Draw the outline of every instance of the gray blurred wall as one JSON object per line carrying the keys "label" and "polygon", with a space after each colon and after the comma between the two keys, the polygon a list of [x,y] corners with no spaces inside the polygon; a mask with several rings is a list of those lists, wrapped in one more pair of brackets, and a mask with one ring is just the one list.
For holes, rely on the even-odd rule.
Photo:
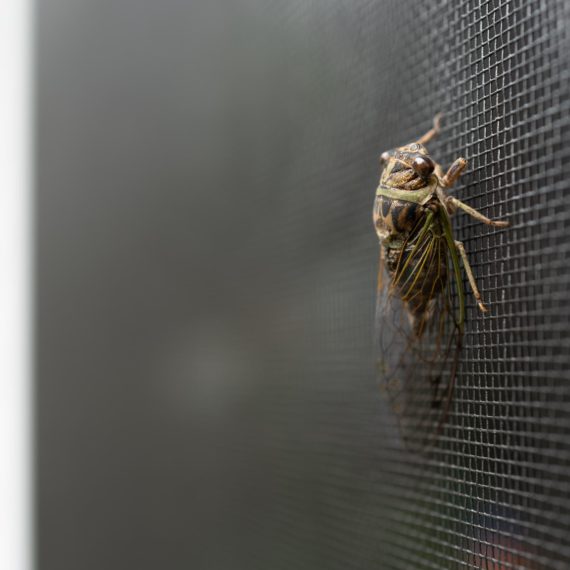
{"label": "gray blurred wall", "polygon": [[381,515],[370,493],[379,403],[371,360],[377,246],[370,220],[380,152],[426,129],[441,100],[417,109],[405,85],[414,78],[414,70],[393,68],[394,59],[406,40],[395,31],[414,3],[317,1],[45,0],[37,1],[36,72],[36,313],[37,559],[40,570],[357,568],[373,557],[377,545],[374,518]]}

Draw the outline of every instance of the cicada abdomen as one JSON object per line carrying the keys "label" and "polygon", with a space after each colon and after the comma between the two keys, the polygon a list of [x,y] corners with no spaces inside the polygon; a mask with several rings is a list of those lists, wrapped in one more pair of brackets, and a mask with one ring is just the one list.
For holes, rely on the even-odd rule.
{"label": "cicada abdomen", "polygon": [[433,215],[433,209],[419,204],[378,195],[374,206],[374,221],[379,234],[383,236],[382,243],[387,271],[391,282],[392,294],[397,294],[417,323],[421,322],[429,311],[432,299],[440,295],[447,281],[448,275],[447,253],[443,230],[437,219]]}

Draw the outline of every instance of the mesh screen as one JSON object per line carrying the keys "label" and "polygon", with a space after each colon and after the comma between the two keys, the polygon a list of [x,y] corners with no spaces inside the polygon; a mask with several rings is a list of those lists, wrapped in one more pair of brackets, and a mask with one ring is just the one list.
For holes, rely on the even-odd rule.
{"label": "mesh screen", "polygon": [[[286,193],[294,212],[286,231],[299,236],[299,244],[318,241],[320,248],[313,260],[314,295],[307,308],[317,329],[307,333],[305,315],[296,325],[310,347],[304,369],[307,383],[283,412],[283,424],[306,420],[300,446],[310,457],[304,469],[299,448],[290,451],[295,460],[281,466],[284,495],[278,503],[281,520],[281,550],[272,560],[276,568],[303,559],[307,568],[567,568],[570,563],[569,519],[570,511],[568,348],[568,233],[570,213],[567,195],[569,116],[568,36],[569,8],[566,2],[460,0],[422,3],[399,1],[328,5],[315,25],[320,58],[350,85],[335,89],[333,107],[311,141],[330,152],[323,166],[296,162],[298,176]],[[464,242],[490,314],[482,317],[469,295],[466,334],[451,417],[431,458],[403,452],[390,416],[371,386],[367,344],[372,325],[375,248],[368,217],[377,174],[375,160],[380,152],[413,139],[429,128],[431,118],[439,109],[445,112],[443,134],[429,145],[432,155],[447,165],[459,155],[469,159],[469,169],[456,190],[458,196],[490,217],[510,219],[513,228],[496,232],[460,213],[453,219],[457,237]],[[307,22],[307,9],[291,14],[293,23]],[[306,482],[311,481],[314,509],[307,509]],[[299,231],[309,220],[318,227],[308,236]],[[300,265],[287,268],[297,279]],[[305,252],[296,261],[304,268]],[[330,132],[333,143],[322,142]]]}
{"label": "mesh screen", "polygon": [[[37,406],[38,559],[42,568],[163,568],[358,569],[569,568],[570,562],[570,359],[568,289],[570,281],[570,145],[570,4],[564,0],[288,0],[185,3],[177,0],[108,2],[46,0],[38,3]],[[405,452],[375,376],[373,337],[378,245],[371,219],[380,153],[425,133],[436,111],[445,112],[441,136],[428,146],[434,158],[446,165],[463,155],[470,164],[455,191],[458,197],[490,217],[510,219],[512,228],[497,232],[460,213],[453,218],[457,239],[463,240],[489,313],[483,317],[468,294],[466,332],[451,414],[431,457]]]}

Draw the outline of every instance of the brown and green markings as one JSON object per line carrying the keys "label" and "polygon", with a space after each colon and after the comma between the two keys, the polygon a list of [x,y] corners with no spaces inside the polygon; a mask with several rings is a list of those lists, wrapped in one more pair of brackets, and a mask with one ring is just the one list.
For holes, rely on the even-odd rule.
{"label": "brown and green markings", "polygon": [[380,243],[380,263],[378,285],[377,320],[379,355],[378,365],[380,374],[398,417],[403,436],[408,445],[423,448],[435,438],[446,420],[452,398],[465,321],[465,296],[462,268],[466,274],[473,294],[480,310],[487,313],[463,244],[454,239],[450,218],[459,208],[487,225],[503,228],[509,226],[509,221],[493,221],[446,192],[458,179],[468,164],[464,158],[457,158],[446,172],[429,156],[425,146],[439,131],[439,116],[435,116],[433,128],[415,142],[384,153],[380,158],[383,168],[374,204],[373,221]]}

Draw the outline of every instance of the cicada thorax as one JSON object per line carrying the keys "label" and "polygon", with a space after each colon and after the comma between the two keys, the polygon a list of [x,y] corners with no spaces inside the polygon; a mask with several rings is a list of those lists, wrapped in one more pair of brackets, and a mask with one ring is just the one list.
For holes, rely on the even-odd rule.
{"label": "cicada thorax", "polygon": [[[382,173],[374,205],[373,216],[376,230],[381,241],[386,237],[406,234],[412,232],[418,221],[424,217],[426,212],[425,205],[434,193],[437,181],[431,174],[433,167],[433,162],[427,155],[427,151],[422,145],[415,143],[383,154],[386,165]],[[428,166],[428,171],[422,175],[414,168],[414,164],[416,168]]]}
{"label": "cicada thorax", "polygon": [[378,235],[382,241],[390,235],[395,236],[402,236],[410,234],[422,219],[425,218],[426,211],[425,207],[420,204],[399,199],[391,198],[381,195],[377,195],[375,200],[374,209],[374,222]]}

